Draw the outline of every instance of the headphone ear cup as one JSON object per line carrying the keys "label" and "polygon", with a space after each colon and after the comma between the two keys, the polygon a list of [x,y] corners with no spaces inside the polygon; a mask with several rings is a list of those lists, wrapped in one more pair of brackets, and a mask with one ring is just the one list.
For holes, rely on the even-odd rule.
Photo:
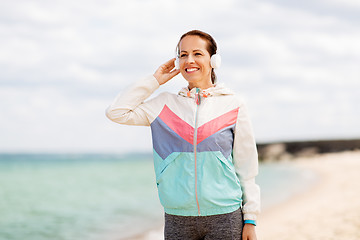
{"label": "headphone ear cup", "polygon": [[180,69],[179,59],[177,56],[175,62],[174,60],[175,68],[176,69],[178,69],[176,70]]}
{"label": "headphone ear cup", "polygon": [[219,54],[215,54],[211,56],[211,67],[215,69],[219,68],[221,65],[221,56]]}

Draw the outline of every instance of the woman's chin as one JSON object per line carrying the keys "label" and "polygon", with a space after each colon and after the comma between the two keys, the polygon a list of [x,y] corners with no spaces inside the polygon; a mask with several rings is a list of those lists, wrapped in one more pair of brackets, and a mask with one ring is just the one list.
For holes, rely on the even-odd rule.
{"label": "woman's chin", "polygon": [[190,84],[194,84],[197,83],[201,81],[201,79],[193,77],[184,77],[186,81]]}

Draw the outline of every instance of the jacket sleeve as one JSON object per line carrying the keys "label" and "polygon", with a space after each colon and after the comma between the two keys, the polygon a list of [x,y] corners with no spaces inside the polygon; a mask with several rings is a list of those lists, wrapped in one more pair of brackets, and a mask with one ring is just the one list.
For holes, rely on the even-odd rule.
{"label": "jacket sleeve", "polygon": [[256,220],[257,216],[260,212],[260,190],[259,186],[255,182],[255,177],[258,173],[258,157],[256,145],[252,130],[251,122],[248,116],[246,107],[242,102],[239,109],[238,117],[234,133],[233,160],[236,173],[240,181],[241,186],[243,194],[243,206],[244,220]]}
{"label": "jacket sleeve", "polygon": [[159,84],[154,76],[149,76],[143,80],[138,82],[123,93],[121,93],[117,96],[113,102],[106,110],[106,116],[111,120],[117,123],[129,125],[136,125],[149,126],[150,124],[148,114],[151,107],[150,105],[144,102],[155,90],[159,88]]}

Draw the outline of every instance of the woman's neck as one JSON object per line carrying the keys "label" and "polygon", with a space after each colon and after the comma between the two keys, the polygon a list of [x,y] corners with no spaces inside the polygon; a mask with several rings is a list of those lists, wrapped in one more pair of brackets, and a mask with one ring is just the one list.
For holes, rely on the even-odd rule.
{"label": "woman's neck", "polygon": [[211,81],[210,79],[210,81],[202,82],[190,83],[189,81],[188,89],[191,90],[193,88],[199,88],[203,90],[208,88],[213,87],[213,85]]}

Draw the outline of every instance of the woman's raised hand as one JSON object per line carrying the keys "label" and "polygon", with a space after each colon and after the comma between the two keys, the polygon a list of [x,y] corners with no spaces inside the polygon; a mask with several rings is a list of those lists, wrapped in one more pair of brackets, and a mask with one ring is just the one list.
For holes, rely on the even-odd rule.
{"label": "woman's raised hand", "polygon": [[178,69],[174,69],[175,65],[174,63],[175,59],[176,58],[173,58],[168,61],[160,66],[153,75],[156,78],[160,85],[164,84],[175,76],[180,73],[180,70]]}

